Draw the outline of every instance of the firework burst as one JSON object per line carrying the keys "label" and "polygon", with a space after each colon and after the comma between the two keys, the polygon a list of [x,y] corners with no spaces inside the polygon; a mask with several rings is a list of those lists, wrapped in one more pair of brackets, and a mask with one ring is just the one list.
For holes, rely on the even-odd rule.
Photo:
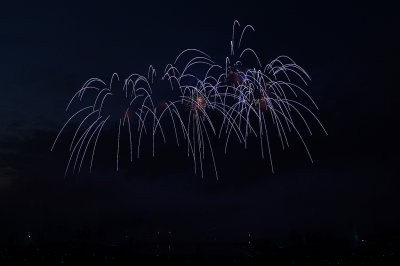
{"label": "firework burst", "polygon": [[[250,48],[241,48],[244,35],[249,31],[255,31],[250,24],[241,29],[238,41],[235,35],[241,26],[237,20],[233,24],[230,52],[223,65],[216,64],[209,55],[197,49],[186,49],[177,56],[174,62],[165,67],[161,80],[169,81],[172,98],[157,105],[153,101],[152,84],[157,77],[155,69],[150,65],[146,76],[132,74],[122,82],[117,74],[113,74],[109,83],[97,78],[90,79],[74,94],[67,107],[67,112],[73,104],[81,106],[70,117],[61,129],[54,142],[52,151],[60,135],[71,121],[80,118],[80,122],[76,127],[69,148],[70,155],[66,171],[80,172],[87,152],[91,153],[89,170],[91,170],[98,140],[105,125],[111,121],[116,121],[116,168],[119,169],[121,131],[127,129],[130,161],[139,156],[143,134],[150,134],[152,139],[153,157],[155,153],[155,138],[159,135],[166,142],[165,130],[173,130],[177,145],[184,142],[187,147],[187,155],[193,158],[195,172],[199,169],[203,177],[203,161],[209,153],[218,179],[212,138],[225,138],[225,154],[232,135],[247,148],[249,137],[253,135],[259,140],[261,156],[269,161],[274,173],[271,144],[272,130],[277,134],[282,150],[289,146],[289,133],[294,132],[303,144],[312,163],[312,157],[300,131],[296,121],[300,119],[310,134],[312,132],[306,117],[312,116],[326,134],[325,128],[311,109],[319,109],[311,97],[295,80],[306,86],[310,78],[306,71],[294,62],[290,57],[282,55],[268,63],[263,65],[255,51]],[[298,99],[299,94],[308,99],[313,107],[308,107]],[[255,59],[256,65],[250,65],[246,59],[251,56]]]}

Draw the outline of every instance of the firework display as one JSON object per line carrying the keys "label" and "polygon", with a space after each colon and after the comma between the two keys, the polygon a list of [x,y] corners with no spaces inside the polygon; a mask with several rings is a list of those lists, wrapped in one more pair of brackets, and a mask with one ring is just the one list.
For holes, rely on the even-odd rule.
{"label": "firework display", "polygon": [[[241,29],[239,22],[235,21],[233,25],[230,53],[223,64],[218,64],[205,52],[195,49],[186,49],[177,56],[174,62],[167,65],[161,75],[151,65],[145,75],[133,74],[123,80],[114,72],[109,82],[96,78],[89,79],[73,96],[67,105],[66,112],[76,105],[80,107],[72,113],[58,134],[51,149],[52,151],[61,134],[72,121],[78,121],[69,148],[70,154],[65,173],[72,172],[80,172],[85,161],[89,161],[89,170],[92,170],[96,147],[106,124],[115,124],[115,152],[116,168],[118,172],[121,156],[126,156],[121,151],[122,144],[129,146],[129,158],[131,162],[140,156],[144,134],[152,138],[152,155],[156,153],[156,138],[166,143],[171,131],[178,146],[184,144],[188,156],[192,157],[195,172],[199,171],[203,177],[203,162],[206,157],[211,159],[217,179],[216,158],[212,139],[223,139],[225,154],[233,137],[247,149],[250,136],[259,140],[261,156],[269,161],[272,173],[274,170],[271,144],[275,135],[283,150],[289,146],[289,134],[294,133],[302,143],[312,163],[312,158],[298,125],[298,121],[305,126],[308,133],[312,134],[309,118],[313,118],[326,135],[327,131],[311,109],[319,109],[311,97],[296,81],[305,86],[310,78],[306,71],[298,65],[288,56],[280,56],[264,66],[254,50],[250,48],[242,48],[244,35],[249,31],[255,31],[252,26],[248,25]],[[152,88],[158,80],[168,84],[169,100],[155,101],[158,91]],[[301,102],[303,98],[308,100],[311,107]],[[126,131],[127,139],[121,137],[122,131]],[[236,33],[241,33],[237,39]]]}

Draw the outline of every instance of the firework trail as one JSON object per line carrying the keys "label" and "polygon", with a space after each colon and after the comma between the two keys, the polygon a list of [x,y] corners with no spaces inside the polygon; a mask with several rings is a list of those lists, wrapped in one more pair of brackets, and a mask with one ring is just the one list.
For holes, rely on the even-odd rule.
{"label": "firework trail", "polygon": [[[61,129],[55,140],[51,150],[53,150],[56,143],[59,137],[69,123],[77,117],[81,117],[80,123],[76,128],[69,147],[70,155],[65,174],[71,167],[73,172],[77,171],[80,172],[84,159],[91,146],[90,171],[92,168],[94,156],[98,140],[102,130],[106,123],[112,120],[118,120],[118,125],[116,159],[116,168],[119,169],[120,147],[120,140],[121,130],[125,129],[129,132],[130,161],[133,161],[134,153],[139,157],[141,144],[142,135],[149,131],[146,121],[150,120],[153,125],[156,123],[157,118],[154,114],[155,109],[151,94],[151,81],[155,73],[153,68],[149,67],[149,77],[142,76],[138,74],[133,74],[126,78],[123,83],[122,88],[115,88],[116,83],[121,83],[118,74],[114,73],[109,83],[97,78],[89,79],[74,95],[71,99],[66,109],[67,112],[76,101],[80,104],[80,109],[73,114],[67,121]],[[154,139],[154,128],[150,131],[153,132],[153,139]],[[134,146],[134,139],[136,139],[136,143]]]}
{"label": "firework trail", "polygon": [[[306,71],[296,64],[290,57],[282,55],[263,66],[259,58],[253,49],[247,48],[240,50],[243,37],[247,29],[254,31],[254,28],[250,25],[245,26],[241,33],[238,43],[235,39],[235,26],[240,26],[239,22],[235,21],[233,25],[233,31],[231,45],[231,58],[235,58],[235,52],[239,53],[238,59],[232,67],[229,56],[226,59],[226,70],[225,79],[231,80],[226,86],[226,90],[223,96],[229,97],[232,103],[229,107],[229,113],[235,114],[235,119],[240,126],[244,140],[245,148],[247,145],[247,138],[251,133],[259,137],[262,158],[265,158],[265,144],[268,151],[268,158],[270,162],[272,172],[274,172],[269,134],[274,128],[277,132],[283,149],[289,147],[288,132],[294,131],[302,142],[309,157],[312,163],[312,157],[293,117],[297,115],[301,118],[310,134],[313,134],[303,113],[308,112],[317,122],[321,127],[323,131],[327,134],[326,130],[313,112],[305,105],[294,99],[290,99],[290,94],[297,99],[299,93],[303,93],[318,110],[318,107],[308,93],[298,85],[291,81],[290,76],[295,76],[307,85],[306,80],[310,78]],[[256,59],[257,63],[256,67],[245,66],[244,59],[246,55],[252,56]],[[225,143],[228,143],[232,122],[225,127],[228,133]]]}
{"label": "firework trail", "polygon": [[[83,163],[89,147],[91,147],[90,169],[91,171],[97,143],[101,132],[106,123],[112,120],[118,121],[116,156],[116,168],[119,169],[121,131],[125,129],[129,132],[129,143],[130,161],[133,161],[134,152],[139,159],[143,133],[152,136],[153,156],[155,155],[155,138],[160,135],[166,143],[165,129],[173,129],[177,145],[184,142],[187,147],[187,155],[193,158],[195,174],[199,168],[203,178],[203,164],[206,154],[210,154],[217,179],[218,175],[212,142],[212,138],[225,138],[225,154],[232,135],[247,148],[249,136],[253,135],[259,139],[261,156],[270,162],[271,171],[274,172],[270,137],[273,130],[277,133],[282,149],[289,146],[289,133],[294,132],[303,144],[312,163],[312,157],[296,123],[299,117],[311,135],[311,129],[304,113],[312,116],[326,134],[326,130],[311,109],[296,99],[300,93],[307,98],[316,110],[319,109],[309,94],[293,80],[300,80],[305,86],[310,78],[306,71],[295,63],[290,57],[282,55],[267,64],[263,65],[255,51],[250,48],[241,48],[243,38],[247,31],[255,31],[251,25],[245,26],[240,33],[238,40],[235,35],[240,25],[237,20],[233,24],[230,52],[223,65],[216,64],[209,55],[197,49],[186,49],[179,54],[173,63],[167,65],[161,78],[169,83],[172,99],[164,102],[159,108],[155,105],[151,88],[156,76],[156,70],[150,65],[146,77],[138,74],[133,74],[121,82],[117,74],[113,74],[109,83],[97,78],[90,79],[77,91],[68,104],[66,112],[74,102],[80,103],[80,109],[73,113],[61,129],[54,142],[52,151],[60,135],[71,121],[77,117],[82,117],[76,129],[69,148],[70,156],[66,169],[66,175],[69,170],[80,172]],[[255,66],[249,64],[248,57],[253,57],[257,62]],[[121,89],[115,89],[115,83],[124,83]]]}

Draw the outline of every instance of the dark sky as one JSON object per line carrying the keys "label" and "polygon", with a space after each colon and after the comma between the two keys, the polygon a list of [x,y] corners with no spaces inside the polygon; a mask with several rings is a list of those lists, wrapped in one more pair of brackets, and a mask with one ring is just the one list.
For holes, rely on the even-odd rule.
{"label": "dark sky", "polygon": [[[0,242],[11,236],[21,240],[29,230],[36,239],[72,239],[79,230],[97,231],[100,239],[118,239],[126,231],[139,238],[148,238],[157,230],[173,232],[182,239],[198,239],[215,235],[223,239],[242,239],[251,231],[255,237],[288,236],[290,231],[317,232],[346,236],[356,230],[364,235],[398,231],[399,215],[398,144],[397,117],[399,101],[398,84],[395,80],[395,50],[398,46],[398,25],[393,7],[377,2],[327,1],[238,1],[183,2],[161,1],[124,2],[56,3],[1,4],[0,14]],[[255,27],[256,32],[248,35],[247,42],[265,62],[283,54],[289,55],[310,74],[312,81],[307,89],[321,108],[318,115],[330,134],[327,138],[314,125],[316,134],[307,139],[315,164],[310,163],[300,145],[295,145],[288,151],[276,150],[276,173],[272,174],[267,162],[260,159],[257,148],[234,148],[226,155],[217,155],[220,178],[217,182],[209,164],[203,179],[193,173],[191,160],[179,155],[181,150],[166,145],[154,159],[149,155],[133,164],[125,164],[117,174],[113,164],[104,163],[115,157],[101,156],[92,174],[85,169],[81,174],[64,178],[64,170],[69,156],[62,144],[51,154],[50,149],[57,132],[69,116],[64,112],[69,99],[89,77],[97,77],[108,80],[114,71],[124,77],[133,72],[145,73],[150,63],[160,70],[186,48],[196,48],[205,51],[222,64],[229,51],[232,24],[235,19]],[[106,154],[114,151],[103,149]]]}

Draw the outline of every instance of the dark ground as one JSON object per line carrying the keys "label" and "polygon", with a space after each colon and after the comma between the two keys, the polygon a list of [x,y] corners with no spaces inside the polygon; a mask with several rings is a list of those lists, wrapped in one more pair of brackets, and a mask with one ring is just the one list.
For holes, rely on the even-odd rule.
{"label": "dark ground", "polygon": [[233,242],[207,241],[194,243],[186,242],[177,242],[172,239],[161,241],[137,241],[127,236],[120,241],[107,245],[101,244],[94,241],[88,235],[84,236],[77,242],[63,243],[48,243],[39,245],[32,242],[22,246],[13,246],[3,247],[0,252],[0,265],[129,265],[134,264],[147,265],[267,265],[397,265],[400,253],[398,242],[398,237],[391,236],[387,238],[360,240],[343,240],[329,238],[316,234],[304,236],[294,234],[286,241],[273,239],[253,240],[249,242]]}

